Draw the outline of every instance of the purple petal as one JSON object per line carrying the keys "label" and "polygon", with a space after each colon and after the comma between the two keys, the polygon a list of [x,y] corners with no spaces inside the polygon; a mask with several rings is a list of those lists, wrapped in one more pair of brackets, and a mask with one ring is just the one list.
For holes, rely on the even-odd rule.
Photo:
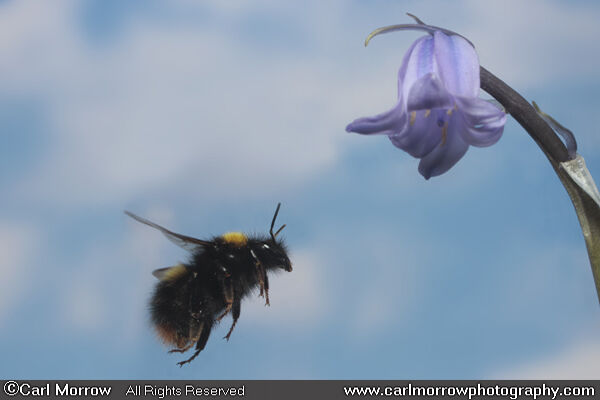
{"label": "purple petal", "polygon": [[433,74],[430,73],[423,76],[414,83],[411,88],[408,96],[406,100],[408,112],[416,110],[430,110],[436,108],[451,108],[453,105],[453,100],[449,93],[447,92],[439,78]]}
{"label": "purple petal", "polygon": [[361,134],[377,134],[392,135],[401,133],[405,128],[407,121],[407,115],[403,108],[402,104],[398,103],[393,109],[373,117],[365,117],[357,119],[345,127],[347,132],[353,132]]}
{"label": "purple petal", "polygon": [[[399,135],[392,135],[388,137],[395,146],[407,152],[413,157],[420,158],[431,152],[442,140],[442,128],[437,124],[438,118],[435,112],[417,111],[409,117],[413,122],[409,122],[406,130]],[[414,121],[412,116],[414,114]]]}
{"label": "purple petal", "polygon": [[477,98],[462,98],[456,97],[458,112],[462,117],[464,127],[460,132],[464,141],[471,145],[479,147],[486,147],[494,144],[499,140],[502,135],[504,126],[507,118],[506,114],[494,105],[484,100]]}
{"label": "purple petal", "polygon": [[418,169],[425,179],[429,179],[430,177],[440,175],[446,172],[456,164],[464,155],[467,151],[469,146],[462,138],[457,129],[461,126],[456,122],[461,120],[457,118],[450,118],[445,141],[443,141],[420,161]]}
{"label": "purple petal", "polygon": [[478,57],[472,45],[464,39],[458,36],[448,36],[441,32],[437,31],[433,34],[435,59],[439,70],[439,75],[447,90],[453,95],[469,97],[476,97],[479,92],[480,85],[479,64]]}
{"label": "purple petal", "polygon": [[506,113],[497,106],[490,102],[476,97],[475,98],[471,98],[456,96],[455,101],[459,112],[463,113],[468,123],[472,125],[476,125],[493,121],[501,120],[505,120]]}
{"label": "purple petal", "polygon": [[428,35],[420,38],[414,43],[404,56],[402,64],[398,74],[398,94],[399,100],[408,98],[409,92],[414,83],[423,75],[436,72],[433,48],[433,37]]}

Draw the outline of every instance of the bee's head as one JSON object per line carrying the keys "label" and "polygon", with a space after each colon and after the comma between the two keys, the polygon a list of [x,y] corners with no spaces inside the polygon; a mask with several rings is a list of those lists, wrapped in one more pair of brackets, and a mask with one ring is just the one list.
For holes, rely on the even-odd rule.
{"label": "bee's head", "polygon": [[287,254],[285,246],[281,240],[277,240],[277,236],[286,225],[282,225],[274,234],[273,230],[275,223],[281,204],[282,203],[278,203],[277,207],[272,220],[269,233],[271,238],[260,242],[257,250],[259,258],[268,268],[281,268],[288,272],[292,271],[292,265]]}
{"label": "bee's head", "polygon": [[254,249],[255,257],[268,269],[274,269],[279,268],[288,272],[292,272],[292,265],[288,255],[284,244],[280,241],[268,239],[263,241],[258,242]]}

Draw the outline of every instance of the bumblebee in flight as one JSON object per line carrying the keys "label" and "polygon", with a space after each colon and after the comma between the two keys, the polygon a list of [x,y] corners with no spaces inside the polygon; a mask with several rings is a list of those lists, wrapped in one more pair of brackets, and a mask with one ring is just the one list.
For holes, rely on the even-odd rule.
{"label": "bumblebee in flight", "polygon": [[282,270],[290,272],[292,268],[284,242],[277,237],[285,225],[282,225],[274,234],[273,229],[281,204],[278,204],[270,226],[269,236],[249,236],[239,232],[229,232],[206,241],[176,233],[127,211],[125,213],[137,221],[159,230],[170,240],[191,253],[191,257],[187,263],[154,270],[153,275],[159,279],[149,304],[152,323],[161,339],[167,344],[176,347],[169,352],[185,352],[195,346],[195,352],[191,357],[177,364],[181,366],[192,361],[205,347],[214,326],[228,314],[232,314],[232,324],[225,338],[229,339],[240,316],[242,299],[258,288],[260,296],[265,298],[266,305],[269,305],[269,283],[268,272]]}

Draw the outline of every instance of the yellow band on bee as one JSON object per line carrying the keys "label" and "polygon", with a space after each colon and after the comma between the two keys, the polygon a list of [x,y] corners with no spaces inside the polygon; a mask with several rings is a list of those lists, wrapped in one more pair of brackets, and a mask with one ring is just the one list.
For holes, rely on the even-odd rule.
{"label": "yellow band on bee", "polygon": [[248,241],[248,239],[246,235],[240,232],[229,232],[222,235],[222,239],[227,243],[235,245],[240,247],[246,245]]}
{"label": "yellow band on bee", "polygon": [[176,279],[187,271],[187,269],[183,264],[179,264],[172,267],[167,268],[164,272],[164,273],[160,279],[163,280],[167,281]]}

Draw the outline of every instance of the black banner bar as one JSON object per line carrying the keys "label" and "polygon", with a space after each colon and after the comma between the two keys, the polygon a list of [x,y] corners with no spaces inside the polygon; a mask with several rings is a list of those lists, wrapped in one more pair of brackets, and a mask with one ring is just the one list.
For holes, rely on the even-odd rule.
{"label": "black banner bar", "polygon": [[266,381],[240,380],[176,381],[76,380],[45,381],[41,380],[0,380],[3,389],[0,393],[0,399],[48,398],[53,399],[126,399],[131,400],[154,399],[228,399],[261,400],[280,399],[299,400],[322,399],[409,399],[413,400],[432,399],[474,400],[493,399],[517,400],[524,399],[542,400],[549,399],[588,399],[592,400],[600,398],[600,381],[457,381],[364,381],[360,380]]}

